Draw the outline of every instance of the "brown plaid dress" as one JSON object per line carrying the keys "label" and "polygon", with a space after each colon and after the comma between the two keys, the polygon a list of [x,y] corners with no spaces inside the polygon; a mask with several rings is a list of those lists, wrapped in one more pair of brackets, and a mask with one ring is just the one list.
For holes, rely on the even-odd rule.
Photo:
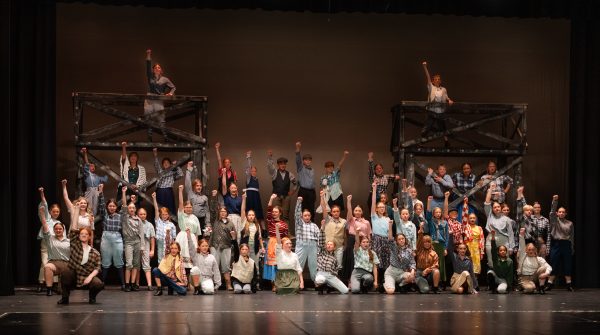
{"label": "brown plaid dress", "polygon": [[70,248],[69,269],[75,272],[77,278],[77,282],[76,286],[79,287],[83,286],[83,283],[87,276],[95,270],[100,271],[101,258],[99,252],[93,248],[90,251],[88,260],[85,264],[81,265],[81,263],[83,256],[83,246],[79,238],[79,230],[72,230],[69,232],[70,244]]}

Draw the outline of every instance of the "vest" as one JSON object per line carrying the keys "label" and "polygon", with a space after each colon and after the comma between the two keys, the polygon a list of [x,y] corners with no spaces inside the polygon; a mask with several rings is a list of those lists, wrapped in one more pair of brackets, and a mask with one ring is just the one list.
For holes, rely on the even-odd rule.
{"label": "vest", "polygon": [[290,190],[290,175],[288,171],[284,171],[285,178],[284,176],[283,179],[279,170],[277,170],[276,173],[276,178],[272,181],[273,187],[273,193],[279,196],[287,196]]}

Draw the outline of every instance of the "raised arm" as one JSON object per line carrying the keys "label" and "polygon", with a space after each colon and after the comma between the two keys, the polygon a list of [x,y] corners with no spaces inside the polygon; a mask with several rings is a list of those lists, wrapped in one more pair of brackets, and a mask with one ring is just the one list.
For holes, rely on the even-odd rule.
{"label": "raised arm", "polygon": [[224,197],[228,192],[227,185],[227,175],[226,168],[222,168],[221,170],[222,174],[221,181],[221,192]]}
{"label": "raised arm", "polygon": [[48,221],[50,217],[50,215],[48,209],[48,207],[44,192],[44,188],[43,187],[39,187],[38,189],[40,196],[40,203],[38,207],[39,208],[43,207],[44,209],[44,216]]}
{"label": "raised arm", "polygon": [[373,152],[368,152],[368,172],[369,182],[372,183],[373,183],[375,174],[374,169]]}
{"label": "raised arm", "polygon": [[151,196],[152,196],[153,204],[155,211],[155,223],[156,221],[156,220],[160,219],[160,212],[159,207],[157,202],[156,193],[157,192],[153,192]]}
{"label": "raised arm", "polygon": [[376,194],[377,182],[374,181],[372,184],[372,190],[371,209],[371,215],[374,215],[376,212]]}
{"label": "raised arm", "polygon": [[272,179],[275,179],[276,175],[276,169],[275,164],[273,160],[273,154],[272,150],[269,149],[267,152],[267,169]]}
{"label": "raised arm", "polygon": [[218,164],[219,169],[221,169],[223,168],[220,151],[220,142],[216,142],[214,146],[215,148]]}
{"label": "raised arm", "polygon": [[427,63],[426,61],[423,61],[422,64],[426,78],[426,81],[428,85],[431,85],[431,78],[430,74],[428,70]]}
{"label": "raised arm", "polygon": [[295,153],[295,160],[296,164],[297,172],[300,172],[301,171],[303,167],[301,153],[300,154],[301,148],[301,142],[299,141],[295,143],[296,150]]}
{"label": "raised arm", "polygon": [[189,161],[187,164],[187,169],[184,180],[185,189],[187,193],[193,192],[191,180],[191,174],[193,170],[193,166],[194,162],[193,161]]}
{"label": "raised arm", "polygon": [[183,185],[179,185],[178,188],[178,206],[178,210],[183,211],[184,207],[184,203],[183,190]]}
{"label": "raised arm", "polygon": [[448,191],[447,190],[444,194],[443,212],[443,218],[448,218],[449,206],[449,200],[450,192]]}
{"label": "raised arm", "polygon": [[557,223],[558,221],[557,211],[558,207],[558,202],[559,196],[557,195],[553,195],[551,206],[551,210],[549,215],[549,219],[550,225],[551,227]]}
{"label": "raised arm", "polygon": [[295,226],[296,232],[295,230],[296,237],[302,230],[302,203],[303,199],[302,197],[298,197],[296,202],[295,211],[294,209]]}
{"label": "raised arm", "polygon": [[353,220],[353,208],[351,202],[352,204],[352,196],[351,194],[347,196],[347,207],[346,205],[347,211],[347,220],[349,223],[352,218]]}
{"label": "raised arm", "polygon": [[281,240],[280,233],[279,229],[281,225],[280,222],[276,222],[275,224],[276,232],[276,239],[277,245],[280,245],[281,247]]}
{"label": "raised arm", "polygon": [[252,151],[247,151],[246,154],[247,166],[245,171],[246,177],[246,183],[247,185],[250,181],[251,176],[252,160]]}
{"label": "raised arm", "polygon": [[425,185],[433,185],[434,181],[433,176],[434,172],[432,168],[428,168],[428,173],[425,180]]}
{"label": "raised arm", "polygon": [[121,164],[125,164],[124,163],[127,159],[127,149],[126,151],[127,142],[123,141],[125,142],[121,142],[122,151],[121,158]]}
{"label": "raised arm", "polygon": [[151,49],[147,49],[146,52],[146,68],[147,78],[149,82],[153,76],[152,67]]}
{"label": "raised arm", "polygon": [[[360,245],[360,235],[361,227],[359,226],[357,226],[355,227],[356,235],[354,246],[354,251],[357,251],[359,249]],[[366,236],[365,238],[367,238]]]}
{"label": "raised arm", "polygon": [[88,165],[90,164],[89,161],[87,153],[87,148],[83,147],[81,150],[82,156],[83,154],[84,162],[87,166]]}
{"label": "raised arm", "polygon": [[63,199],[65,203],[69,210],[69,211],[73,210],[74,204],[70,201],[67,189],[67,180],[65,179],[61,180],[62,186]]}
{"label": "raised arm", "polygon": [[[389,221],[388,219],[388,239],[389,241],[393,241],[394,240],[393,231],[393,226],[394,222],[391,218]],[[396,206],[394,209],[394,218],[396,215],[397,212],[398,214],[398,209]],[[399,221],[398,225],[402,225],[403,224]],[[409,243],[408,239],[406,242]]]}
{"label": "raised arm", "polygon": [[47,219],[45,214],[46,210],[47,210],[45,206],[40,206],[38,210],[38,215],[42,226],[42,230],[44,233],[48,233],[49,232],[49,228],[47,223]]}
{"label": "raised arm", "polygon": [[269,199],[268,204],[269,207],[272,207],[273,200],[278,197],[277,196],[276,194],[272,194]]}
{"label": "raised arm", "polygon": [[328,209],[327,201],[325,199],[325,192],[326,191],[322,190],[319,192],[320,196],[320,202],[322,210],[323,216],[323,218],[326,222],[328,219],[330,209]]}
{"label": "raised arm", "polygon": [[338,170],[341,170],[344,163],[346,159],[349,154],[349,151],[345,150],[343,153],[342,157],[339,162],[338,165]]}
{"label": "raised arm", "polygon": [[246,204],[247,196],[246,192],[243,192],[242,195],[241,212],[241,219],[242,223],[246,221]]}

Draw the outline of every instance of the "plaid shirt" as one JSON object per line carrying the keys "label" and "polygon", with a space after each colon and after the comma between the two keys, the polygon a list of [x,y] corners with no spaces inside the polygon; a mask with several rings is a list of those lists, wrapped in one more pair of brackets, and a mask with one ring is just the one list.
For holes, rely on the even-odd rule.
{"label": "plaid shirt", "polygon": [[533,220],[533,226],[536,228],[537,232],[537,237],[542,237],[546,244],[548,253],[550,250],[550,246],[551,242],[550,235],[550,227],[549,220],[543,216],[541,214],[538,218],[534,215],[530,216]]}
{"label": "plaid shirt", "polygon": [[157,173],[159,175],[156,184],[156,188],[172,188],[175,180],[180,178],[184,175],[181,169],[182,168],[173,166],[167,170],[163,170],[162,166],[159,163],[158,157],[155,157],[154,161],[154,165]]}
{"label": "plaid shirt", "polygon": [[396,243],[391,243],[391,248],[390,265],[398,269],[400,269],[406,272],[410,272],[411,270],[416,269],[416,264],[412,249],[408,246],[403,248],[399,248]]}
{"label": "plaid shirt", "polygon": [[448,218],[448,224],[450,235],[452,235],[455,246],[456,245],[463,243],[464,228],[462,223],[456,219]]}
{"label": "plaid shirt", "polygon": [[98,202],[99,200],[98,208],[99,214],[101,218],[103,225],[103,231],[120,232],[122,228],[121,219],[121,214],[119,213],[108,214],[103,193],[99,193]]}
{"label": "plaid shirt", "polygon": [[323,231],[321,231],[319,237],[319,250],[317,258],[317,271],[326,272],[336,276],[339,269],[339,265],[334,251],[330,252],[326,250],[325,243],[325,235]]}
{"label": "plaid shirt", "polygon": [[[367,271],[372,272],[374,265],[379,265],[380,262],[377,255],[374,251],[370,250],[365,250],[361,247],[354,250],[354,269],[362,269]],[[370,252],[373,257],[373,262],[370,261]]]}
{"label": "plaid shirt", "polygon": [[476,176],[473,174],[471,174],[467,177],[465,177],[463,173],[458,172],[452,175],[452,179],[457,190],[464,194],[469,191],[475,186],[476,182]]}
{"label": "plaid shirt", "polygon": [[176,238],[177,233],[175,225],[171,222],[170,221],[166,221],[166,222],[159,218],[155,218],[156,230],[156,239],[159,240],[163,240],[163,242],[166,238],[166,230],[170,228],[171,240],[175,240]]}
{"label": "plaid shirt", "polygon": [[297,241],[318,241],[320,236],[321,232],[319,228],[316,224],[312,222],[306,223],[302,220],[302,201],[297,201],[295,209],[295,218],[296,228],[295,232]]}
{"label": "plaid shirt", "polygon": [[377,186],[376,191],[377,195],[387,192],[388,185],[395,180],[395,175],[385,175],[377,176],[375,173],[375,165],[373,161],[368,161],[369,167],[368,173],[369,175],[369,181],[371,185],[375,181],[377,182]]}
{"label": "plaid shirt", "polygon": [[79,230],[72,230],[69,232],[70,244],[70,249],[69,268],[77,274],[77,282],[76,286],[79,287],[83,286],[84,280],[95,270],[100,271],[100,266],[101,262],[100,253],[92,247],[89,253],[88,261],[82,265],[81,262],[83,258],[83,246],[79,238]]}
{"label": "plaid shirt", "polygon": [[550,225],[548,219],[541,215],[537,218],[534,214],[527,218],[523,213],[523,207],[527,204],[524,197],[517,200],[517,211],[516,216],[519,226],[515,233],[516,238],[515,241],[518,241],[518,232],[520,228],[525,228],[525,240],[534,240],[536,245],[538,244],[537,239],[540,237],[544,239],[548,253],[550,249]]}

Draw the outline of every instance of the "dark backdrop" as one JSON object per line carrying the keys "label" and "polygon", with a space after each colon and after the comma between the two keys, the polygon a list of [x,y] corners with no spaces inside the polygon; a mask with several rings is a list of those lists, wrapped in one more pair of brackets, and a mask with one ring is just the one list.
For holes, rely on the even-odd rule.
{"label": "dark backdrop", "polygon": [[[590,155],[586,145],[598,143],[594,128],[598,70],[598,28],[592,3],[583,1],[573,5],[559,1],[526,8],[511,1],[497,8],[433,2],[417,10],[395,7],[395,11],[406,12],[535,17],[554,16],[571,19],[571,70],[566,66],[569,41],[562,22],[462,17],[385,16],[373,18],[373,14],[316,15],[301,13],[289,22],[287,14],[239,11],[180,13],[189,20],[167,39],[158,38],[165,32],[120,23],[122,29],[110,40],[103,37],[105,26],[87,22],[88,40],[108,43],[83,44],[80,55],[61,47],[61,42],[76,41],[77,31],[60,32],[61,27],[77,27],[77,20],[58,21],[59,48],[55,42],[55,7],[53,2],[9,1],[3,14],[3,68],[11,84],[3,104],[9,113],[2,125],[2,144],[9,144],[8,163],[1,166],[9,181],[2,191],[2,205],[9,224],[2,225],[0,271],[6,274],[0,281],[1,294],[12,293],[13,283],[24,284],[34,281],[37,265],[23,259],[37,259],[37,245],[33,239],[37,226],[33,209],[37,200],[36,185],[45,185],[51,197],[56,199],[55,182],[62,176],[72,177],[68,139],[72,128],[62,123],[70,109],[63,96],[72,90],[125,91],[143,92],[143,50],[151,46],[180,89],[179,94],[209,94],[210,124],[240,136],[250,127],[260,129],[262,124],[244,124],[249,113],[256,122],[272,113],[296,109],[314,115],[328,115],[327,123],[341,119],[339,137],[325,136],[325,140],[304,139],[307,150],[318,154],[317,167],[326,159],[337,160],[346,143],[351,143],[352,161],[345,175],[364,179],[365,152],[373,149],[388,166],[391,159],[386,150],[390,130],[386,126],[389,107],[402,99],[422,99],[424,90],[419,65],[421,58],[428,58],[434,71],[441,72],[454,99],[482,101],[522,101],[535,104],[530,98],[537,95],[541,105],[530,109],[534,121],[537,108],[540,122],[555,120],[542,126],[549,134],[538,139],[542,145],[534,147],[534,139],[530,140],[531,154],[525,166],[531,192],[547,198],[555,189],[568,194],[570,213],[577,225],[577,254],[593,254],[599,252],[593,237],[599,235],[591,213],[585,210],[597,202],[597,155]],[[196,33],[204,38],[213,34],[213,42],[221,40],[222,55],[230,55],[219,69],[211,48],[203,48],[201,54],[187,55],[176,35]],[[376,114],[382,125],[374,137],[368,124],[353,128],[353,122],[338,114],[340,110],[351,110],[359,122],[363,120],[353,107],[357,104],[370,107],[361,112]],[[285,121],[292,122],[273,149],[291,156],[294,141],[303,135],[288,130],[302,126],[293,113],[285,113]],[[598,266],[589,266],[589,259],[578,257],[577,278],[580,286],[597,286]],[[247,78],[278,75],[261,81],[278,83],[260,87],[269,99],[239,89],[255,85]],[[273,142],[269,137],[262,141],[256,131],[250,131],[252,149],[260,153],[258,159],[264,159],[264,148]],[[322,11],[339,12],[346,10],[384,11],[379,7],[361,6],[349,8],[341,1]],[[293,89],[315,83],[320,84],[310,92],[311,98],[321,95],[322,105],[302,101],[306,94]],[[233,141],[221,140],[241,171],[241,148]],[[484,65],[482,55],[504,53],[504,66]],[[524,85],[510,79],[511,75],[528,77],[529,90],[502,90],[510,85]],[[203,19],[228,18],[214,21],[201,32],[187,27],[199,25],[190,15],[200,15]],[[456,37],[428,46],[417,37],[440,34]],[[460,60],[470,53],[465,41],[480,41],[486,48],[477,48],[470,62]],[[535,179],[542,167],[557,178],[548,186]],[[112,81],[89,81],[96,67],[111,74]],[[119,10],[105,6],[97,12],[115,11],[115,16],[132,12],[126,5]],[[545,45],[544,36],[557,36],[553,50],[538,47]],[[249,72],[261,62],[280,71]],[[353,131],[366,131],[360,141],[343,135]],[[345,187],[347,192],[364,193],[365,185]],[[492,90],[474,90],[472,83],[492,85]],[[507,28],[507,34],[485,35],[493,25],[497,32]],[[346,78],[373,78],[372,82],[354,83]],[[289,87],[281,84],[282,78],[299,78]],[[546,63],[546,58],[555,59],[559,67],[539,66]],[[59,152],[57,175],[54,142],[63,147]],[[404,38],[421,46],[421,50],[403,45]],[[567,81],[570,75],[570,114],[566,113],[569,103]],[[304,67],[298,67],[290,55],[297,55]],[[169,17],[174,12],[160,10],[159,17]],[[339,55],[323,62],[318,55]],[[346,54],[369,49],[367,54],[352,54],[349,60]],[[55,115],[66,131],[54,126]],[[63,68],[70,61],[81,68]],[[78,75],[88,78],[87,84],[77,81]],[[211,143],[220,138],[211,130]],[[124,43],[132,44],[128,50],[118,48]],[[265,25],[257,24],[256,18],[266,19]],[[92,45],[96,58],[88,59]],[[141,19],[135,14],[124,21]],[[125,43],[121,35],[134,37]],[[568,119],[572,136],[565,130]],[[301,9],[305,2],[293,2]],[[521,59],[517,67],[510,60]],[[271,39],[260,40],[266,33]],[[526,45],[537,46],[527,51]],[[309,72],[311,62],[316,68]],[[498,36],[503,43],[495,43]]]}

